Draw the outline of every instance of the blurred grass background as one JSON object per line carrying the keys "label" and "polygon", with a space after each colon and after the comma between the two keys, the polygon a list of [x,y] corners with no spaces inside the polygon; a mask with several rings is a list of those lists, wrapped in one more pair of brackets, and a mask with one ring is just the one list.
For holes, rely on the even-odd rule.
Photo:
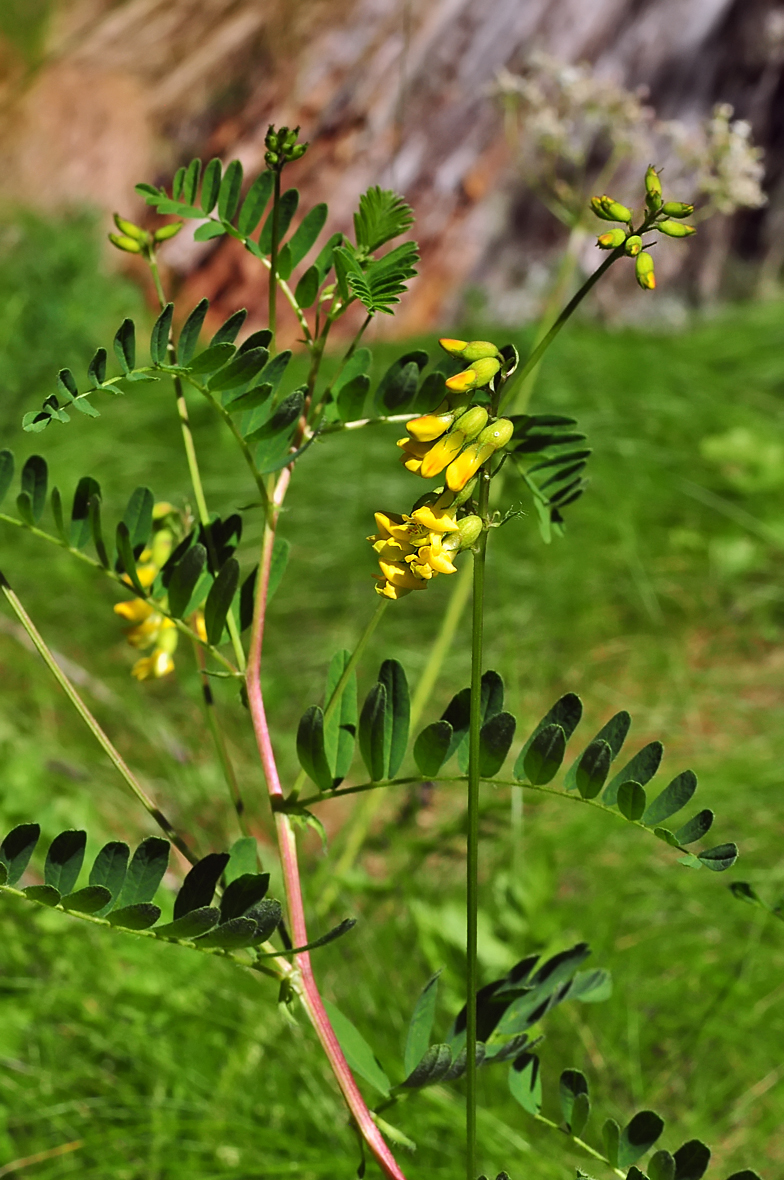
{"label": "blurred grass background", "polygon": [[[570,326],[547,357],[532,408],[576,415],[594,448],[591,490],[569,512],[566,539],[545,548],[530,515],[511,521],[493,537],[486,660],[503,674],[522,737],[563,690],[580,692],[587,712],[574,751],[619,707],[633,712],[632,749],[657,736],[667,744],[661,782],[690,765],[701,779],[699,803],[716,809],[715,842],[737,838],[744,859],[726,878],[682,869],[670,849],[590,809],[526,797],[523,846],[511,846],[507,789],[487,790],[480,950],[485,981],[533,949],[549,954],[585,937],[616,982],[612,1001],[597,1006],[565,1006],[548,1019],[544,1049],[545,1113],[557,1119],[557,1074],[571,1065],[587,1072],[597,1106],[586,1136],[596,1142],[601,1121],[651,1105],[667,1119],[666,1147],[700,1136],[714,1147],[718,1176],[752,1165],[770,1180],[784,1164],[780,1111],[784,1074],[784,926],[731,900],[727,879],[748,879],[770,899],[784,891],[781,710],[784,522],[784,336],[780,303],[727,309],[675,336],[602,330],[586,321]],[[274,987],[219,960],[96,930],[64,916],[5,899],[0,947],[0,1160],[11,1160],[82,1139],[82,1148],[24,1171],[45,1180],[77,1175],[125,1180],[354,1176],[357,1161],[342,1107],[309,1031],[278,1012]],[[100,405],[102,418],[24,436],[18,419],[51,390],[54,373],[66,363],[80,372],[126,313],[148,321],[137,289],[101,275],[96,227],[86,218],[54,224],[25,216],[6,226],[0,251],[2,441],[18,458],[42,451],[67,502],[83,473],[101,480],[108,532],[138,482],[180,504],[188,480],[170,393],[162,383]],[[434,970],[445,966],[437,1031],[444,1032],[461,999],[462,887],[460,803],[448,787],[432,798],[388,798],[359,863],[341,882],[333,908],[312,924],[315,935],[349,913],[360,921],[352,935],[318,953],[317,969],[326,993],[354,1020],[397,1081],[407,1021],[420,988]],[[84,693],[111,735],[169,815],[195,835],[200,853],[226,846],[237,834],[204,727],[192,656],[181,646],[175,678],[140,686],[128,676],[134,655],[123,641],[112,586],[62,552],[3,524],[1,567],[54,648],[85,671]],[[271,609],[265,663],[267,702],[284,776],[295,773],[294,728],[303,709],[321,695],[328,656],[353,642],[374,606],[367,535],[375,508],[406,509],[419,489],[397,463],[393,432],[368,429],[313,446],[298,469],[280,530],[292,543],[290,567]],[[0,627],[1,810],[4,827],[35,818],[49,839],[65,826],[86,826],[92,850],[109,838],[137,839],[152,831],[4,611]],[[481,1160],[488,1175],[505,1168],[515,1180],[557,1180],[583,1162],[556,1133],[540,1129],[510,1098],[503,1067],[482,1077]],[[462,1163],[460,1088],[438,1087],[388,1115],[419,1146],[406,1166],[412,1177],[454,1178]],[[390,608],[363,664],[359,691],[369,687],[381,658],[395,654],[415,683],[449,594],[447,578]],[[191,405],[210,507],[223,513],[253,498],[243,470],[204,406]],[[256,833],[271,863],[271,826],[249,728],[232,688],[215,687]],[[314,836],[305,841],[311,911],[333,879],[349,803],[320,807],[331,838],[326,858]],[[424,722],[434,719],[468,676],[467,618]],[[249,511],[241,556],[250,564],[261,530]],[[384,344],[375,350],[379,374],[400,350]],[[460,327],[492,338],[492,324]]]}

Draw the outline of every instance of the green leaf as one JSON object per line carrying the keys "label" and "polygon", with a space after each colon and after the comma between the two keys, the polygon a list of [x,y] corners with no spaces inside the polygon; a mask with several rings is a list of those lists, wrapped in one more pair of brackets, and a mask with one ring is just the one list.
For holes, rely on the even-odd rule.
{"label": "green leaf", "polygon": [[111,901],[111,892],[106,888],[99,885],[89,885],[75,892],[68,894],[61,899],[61,903],[64,909],[74,912],[93,915],[106,908]]}
{"label": "green leaf", "polygon": [[210,347],[226,343],[234,344],[238,335],[244,324],[247,317],[248,313],[246,308],[241,308],[230,315],[218,329],[210,341]]}
{"label": "green leaf", "polygon": [[385,772],[383,777],[390,779],[395,777],[404,758],[408,742],[410,722],[410,695],[405,672],[401,664],[395,659],[388,659],[382,663],[379,673],[379,682],[386,690],[386,704],[384,750]]}
{"label": "green leaf", "polygon": [[93,494],[88,503],[89,523],[94,546],[100,562],[104,569],[110,569],[110,563],[107,551],[104,543],[102,534],[100,509],[101,505],[101,497],[97,494]]}
{"label": "green leaf", "polygon": [[258,176],[249,189],[242,206],[237,222],[237,228],[242,237],[248,237],[257,227],[267,205],[274,187],[274,175],[271,171],[265,170]]}
{"label": "green leaf", "polygon": [[574,1134],[579,1135],[580,1131],[573,1128],[572,1119],[576,1099],[581,1095],[588,1096],[588,1083],[584,1074],[580,1070],[569,1069],[562,1072],[559,1083],[559,1099],[564,1122],[569,1130]]}
{"label": "green leaf", "polygon": [[[628,712],[624,710],[614,715],[595,736],[590,745],[600,741],[606,742],[610,747],[613,761],[619,752],[623,745],[631,725],[631,718]],[[565,777],[564,783],[565,789],[570,790],[576,787],[576,774],[580,759],[578,758],[571,766]]]}
{"label": "green leaf", "polygon": [[[571,988],[561,986],[569,981],[577,969],[591,953],[587,943],[579,943],[564,951],[559,952],[546,961],[528,981],[524,995],[519,994],[523,980],[519,979],[515,968],[496,989],[491,999],[494,1007],[505,993],[516,997],[497,1021],[497,1031],[506,1035],[512,1035],[523,1032],[539,1021],[549,1009],[568,997]],[[524,966],[535,963],[537,956],[524,960]]]}
{"label": "green leaf", "polygon": [[415,400],[409,409],[420,414],[430,413],[437,407],[446,395],[447,390],[445,384],[446,374],[441,371],[430,372],[421,383]]}
{"label": "green leaf", "polygon": [[413,752],[415,761],[422,775],[426,778],[435,778],[447,759],[453,734],[453,729],[449,722],[442,719],[427,726],[418,736],[415,742]]}
{"label": "green leaf", "polygon": [[243,178],[243,169],[239,160],[233,160],[228,165],[221,181],[218,198],[218,213],[221,220],[231,222],[238,208]]}
{"label": "green leaf", "polygon": [[609,806],[613,806],[617,801],[617,796],[620,785],[628,781],[634,781],[643,786],[653,778],[659,768],[663,754],[663,744],[659,741],[652,741],[638,752],[610,782],[605,789],[602,797],[604,802]]}
{"label": "green leaf", "polygon": [[153,364],[158,365],[165,364],[168,358],[168,346],[174,308],[174,304],[170,302],[163,308],[152,329],[150,345],[150,353]]}
{"label": "green leaf", "polygon": [[367,253],[372,253],[382,245],[405,232],[413,224],[414,216],[410,207],[400,195],[390,190],[383,190],[378,186],[373,186],[360,197],[359,208],[354,217],[354,226],[357,245]]}
{"label": "green leaf", "polygon": [[505,761],[514,737],[516,722],[514,717],[508,712],[495,713],[481,728],[479,744],[479,773],[482,778],[489,778],[498,773]]}
{"label": "green leaf", "polygon": [[[376,312],[393,315],[393,309],[407,289],[405,284],[417,274],[415,264],[419,258],[417,246],[412,242],[405,242],[380,259],[367,262],[365,272],[352,270],[348,277],[350,288],[372,316]],[[336,267],[338,262],[338,255],[345,252],[337,247],[334,252]]]}
{"label": "green leaf", "polygon": [[620,1126],[614,1119],[608,1118],[605,1122],[602,1129],[602,1138],[606,1155],[612,1167],[618,1167],[618,1161],[620,1142]]}
{"label": "green leaf", "polygon": [[276,355],[266,366],[261,375],[264,382],[268,382],[272,388],[272,392],[276,393],[293,353],[289,350],[284,350]]}
{"label": "green leaf", "polygon": [[541,1109],[542,1099],[542,1090],[539,1059],[535,1054],[523,1053],[513,1062],[509,1072],[509,1089],[513,1096],[527,1112],[533,1115],[538,1115]]}
{"label": "green leaf", "polygon": [[208,594],[204,608],[204,619],[208,642],[217,646],[221,641],[226,619],[239,584],[240,570],[239,564],[233,556],[227,560],[214,582]]}
{"label": "green leaf", "polygon": [[32,455],[26,460],[21,473],[21,491],[29,496],[31,510],[33,521],[37,524],[40,520],[45,507],[48,483],[48,469],[45,459],[38,455]]}
{"label": "green leaf", "polygon": [[25,887],[23,891],[27,898],[47,906],[51,908],[59,904],[61,896],[59,890],[52,886],[44,884]]}
{"label": "green leaf", "polygon": [[264,442],[280,436],[284,436],[295,426],[302,414],[304,407],[305,399],[303,390],[299,389],[293,392],[283,399],[269,420],[251,434],[244,436],[249,444]]}
{"label": "green leaf", "polygon": [[441,720],[446,721],[451,725],[453,731],[449,749],[444,761],[446,762],[467,738],[470,718],[470,688],[465,688],[454,695],[446,709],[442,715]]}
{"label": "green leaf", "polygon": [[127,844],[123,842],[109,842],[98,853],[90,872],[89,879],[90,886],[100,886],[106,888],[110,894],[107,903],[103,909],[104,913],[109,910],[119,897],[123,887],[127,873],[130,850]]}
{"label": "green leaf", "polygon": [[389,1095],[390,1085],[388,1077],[376,1059],[371,1048],[356,1028],[335,1005],[324,999],[324,1005],[333,1028],[350,1068],[361,1076],[384,1096]]}
{"label": "green leaf", "polygon": [[645,1110],[636,1113],[621,1133],[618,1152],[618,1164],[621,1168],[628,1167],[633,1164],[652,1147],[662,1134],[664,1127],[664,1122],[658,1114],[649,1110]]}
{"label": "green leaf", "polygon": [[218,882],[230,858],[228,853],[210,853],[190,869],[174,902],[173,916],[176,920],[193,911],[203,909],[210,906]]}
{"label": "green leaf", "polygon": [[566,746],[566,734],[559,724],[550,724],[537,732],[530,744],[522,750],[515,763],[513,772],[516,779],[527,781],[533,785],[542,785],[550,782],[557,772],[563,760]]}
{"label": "green leaf", "polygon": [[225,879],[228,885],[241,876],[249,874],[256,874],[258,859],[256,839],[252,837],[240,837],[232,846],[230,850],[230,858],[224,873]]}
{"label": "green leaf", "polygon": [[175,200],[179,200],[182,196],[185,180],[186,170],[186,166],[180,166],[176,171],[172,183],[172,194]]}
{"label": "green leaf", "polygon": [[613,990],[612,977],[610,973],[602,968],[576,973],[569,988],[568,994],[565,998],[585,1003],[603,1002],[610,998]]}
{"label": "green leaf", "polygon": [[726,1179],[728,1180],[761,1180],[761,1177],[755,1172],[749,1169],[744,1169],[744,1170],[734,1173]]}
{"label": "green leaf", "polygon": [[149,488],[141,486],[136,488],[131,495],[123,515],[123,522],[127,528],[131,545],[135,551],[138,546],[145,545],[150,535],[152,528],[154,497],[152,492]]}
{"label": "green leaf", "polygon": [[386,371],[380,381],[373,398],[373,405],[376,413],[383,414],[385,409],[393,408],[399,401],[401,388],[405,389],[412,371],[409,367],[414,365],[418,375],[429,362],[429,354],[423,350],[414,350],[399,357]]}
{"label": "green leaf", "polygon": [[[350,770],[355,748],[358,720],[357,687],[356,674],[352,672],[333,711],[324,726],[324,745],[328,764],[332,774],[332,787],[338,787]],[[325,707],[330,702],[350,657],[350,653],[344,650],[336,653],[330,661],[325,692]]]}
{"label": "green leaf", "polygon": [[255,385],[245,391],[224,400],[224,404],[230,413],[247,412],[266,405],[271,397],[272,387],[268,382],[260,385]]}
{"label": "green leaf", "polygon": [[359,742],[361,754],[367,768],[371,781],[381,781],[384,777],[387,764],[385,737],[387,706],[387,692],[384,684],[376,683],[368,694],[363,705],[359,721]]}
{"label": "green leaf", "polygon": [[[256,905],[266,896],[269,886],[269,873],[259,873],[252,871],[243,874],[235,878],[227,885],[220,902],[220,911],[221,923],[245,916],[252,907]],[[255,861],[255,840],[253,854]]]}
{"label": "green leaf", "polygon": [[697,788],[697,777],[691,770],[686,770],[674,778],[662,792],[649,804],[643,817],[643,822],[649,826],[658,826],[682,809],[691,799]]}
{"label": "green leaf", "polygon": [[674,1153],[675,1169],[675,1180],[701,1180],[710,1163],[711,1153],[708,1147],[696,1138],[685,1143]]}
{"label": "green leaf", "polygon": [[314,264],[319,274],[319,283],[323,282],[334,263],[334,248],[344,242],[344,235],[340,232],[333,234],[319,253]]}
{"label": "green leaf", "polygon": [[409,361],[399,371],[387,387],[384,398],[383,407],[388,413],[401,413],[409,409],[416,395],[419,382],[419,369],[415,361]]}
{"label": "green leaf", "polygon": [[188,316],[179,335],[177,347],[178,351],[178,361],[181,366],[188,367],[194,355],[198,343],[198,339],[209,307],[209,299],[203,298]]}
{"label": "green leaf", "polygon": [[127,908],[143,903],[151,902],[159,886],[168,865],[170,846],[167,841],[159,837],[148,837],[139,844],[131,860],[117,903],[119,908]]}
{"label": "green leaf", "polygon": [[338,392],[353,381],[356,376],[369,373],[372,363],[372,354],[370,349],[362,347],[356,350],[345,364],[332,384],[333,392]]}
{"label": "green leaf", "polygon": [[180,618],[186,611],[195,587],[204,569],[207,558],[207,550],[202,544],[197,543],[187,550],[174,567],[168,586],[169,610],[173,617]]}
{"label": "green leaf", "polygon": [[206,374],[214,372],[228,362],[234,354],[235,350],[233,345],[227,341],[209,347],[197,356],[189,365],[190,372],[195,375]]}
{"label": "green leaf", "polygon": [[303,769],[322,791],[333,789],[333,775],[326,757],[324,735],[324,717],[322,709],[318,706],[310,706],[299,721],[296,742],[298,759]]}
{"label": "green leaf", "polygon": [[50,496],[50,503],[57,532],[63,542],[67,545],[69,544],[69,536],[65,529],[63,512],[62,499],[58,488],[53,486]]}
{"label": "green leaf", "polygon": [[404,1056],[403,1067],[407,1078],[414,1071],[427,1052],[434,1022],[437,998],[438,983],[441,972],[437,971],[425,986],[418,999],[408,1027]]}
{"label": "green leaf", "polygon": [[675,832],[675,839],[683,846],[693,843],[703,838],[712,826],[714,818],[714,812],[705,808]]}
{"label": "green leaf", "polygon": [[762,899],[754,889],[748,882],[732,882],[729,887],[734,896],[738,899],[746,902],[751,905],[759,907],[767,910],[770,908]]}
{"label": "green leaf", "polygon": [[45,884],[58,890],[61,895],[70,893],[73,889],[80,872],[84,858],[86,842],[86,832],[79,830],[69,830],[59,834],[50,845],[45,862],[44,875]]}
{"label": "green leaf", "polygon": [[114,350],[121,367],[126,374],[135,368],[136,351],[134,322],[130,319],[126,318],[121,325],[114,338]]}
{"label": "green leaf", "polygon": [[280,585],[287,566],[291,547],[291,543],[283,537],[276,536],[273,548],[268,585],[267,600],[269,602]]}
{"label": "green leaf", "polygon": [[14,456],[12,452],[6,448],[0,451],[0,503],[4,499],[13,480],[15,465]]}
{"label": "green leaf", "polygon": [[[239,353],[226,365],[213,375],[208,382],[209,389],[214,392],[237,388],[250,382],[262,371],[268,360],[269,354],[267,348],[259,348],[253,350]],[[248,405],[240,408],[250,408]]]}
{"label": "green leaf", "polygon": [[0,887],[7,885],[8,875],[8,871],[6,865],[0,860]]}
{"label": "green leaf", "polygon": [[197,945],[201,948],[237,949],[253,945],[256,940],[258,928],[254,919],[247,917],[236,917],[220,925],[209,933],[199,936]]}
{"label": "green leaf", "polygon": [[731,867],[737,860],[739,855],[737,845],[731,842],[701,851],[698,855],[699,861],[706,867],[716,872],[721,872]]}
{"label": "green leaf", "polygon": [[7,868],[7,884],[13,886],[19,881],[27,866],[40,836],[40,825],[33,823],[18,825],[5,837],[0,847],[0,862]]}
{"label": "green leaf", "polygon": [[311,249],[326,223],[328,207],[324,202],[313,207],[306,215],[289,241],[291,267],[292,269],[298,265]]}
{"label": "green leaf", "polygon": [[583,798],[593,799],[600,793],[605,782],[612,762],[613,756],[612,750],[608,742],[602,739],[594,739],[589,745],[574,765],[574,784]]}
{"label": "green leaf", "polygon": [[320,284],[320,273],[315,265],[308,268],[297,283],[295,290],[295,299],[300,308],[310,308],[316,300]]}
{"label": "green leaf", "polygon": [[[282,242],[297,208],[299,199],[299,192],[295,189],[290,189],[282,194],[279,204],[278,221],[278,242]],[[263,255],[270,255],[272,247],[272,234],[273,210],[271,210],[267,217],[259,239],[259,247]]]}
{"label": "green leaf", "polygon": [[191,910],[169,923],[157,928],[155,932],[158,937],[170,939],[185,940],[194,939],[205,933],[217,925],[220,916],[219,909],[207,906]]}
{"label": "green leaf", "polygon": [[104,381],[106,377],[107,359],[107,350],[100,346],[96,351],[88,366],[88,377],[94,386],[100,386]]}
{"label": "green leaf", "polygon": [[358,420],[362,415],[370,384],[370,378],[365,374],[359,374],[341,388],[337,396],[337,408],[340,419],[345,422]]}
{"label": "green leaf", "polygon": [[22,521],[30,527],[34,527],[36,522],[33,515],[31,498],[27,492],[20,492],[16,499],[16,506],[18,514]]}
{"label": "green leaf", "polygon": [[200,206],[206,215],[211,213],[217,201],[221,181],[222,165],[220,159],[212,158],[205,168],[202,181]]}
{"label": "green leaf", "polygon": [[449,1073],[453,1063],[451,1046],[447,1044],[437,1044],[428,1048],[420,1060],[402,1082],[402,1086],[410,1089],[421,1088],[438,1083]]}
{"label": "green leaf", "polygon": [[271,898],[265,898],[252,908],[246,916],[253,918],[257,924],[257,929],[254,942],[258,943],[266,941],[274,932],[280,923],[282,916],[282,908],[280,902]]}
{"label": "green leaf", "polygon": [[143,930],[154,926],[162,913],[158,906],[148,903],[134,903],[111,911],[107,916],[107,920],[111,925],[130,930]]}
{"label": "green leaf", "polygon": [[654,1153],[648,1162],[647,1168],[649,1180],[674,1180],[676,1167],[674,1157],[667,1151],[662,1149]]}
{"label": "green leaf", "polygon": [[226,235],[227,231],[226,226],[221,222],[211,220],[199,226],[195,231],[193,236],[195,241],[203,242],[213,240],[218,237]]}
{"label": "green leaf", "polygon": [[518,758],[518,763],[522,766],[527,752],[537,735],[549,725],[559,725],[564,733],[567,742],[580,721],[582,714],[582,703],[580,698],[573,693],[567,693],[557,701],[541,720],[529,737]]}
{"label": "green leaf", "polygon": [[632,821],[640,820],[645,810],[646,804],[646,796],[644,788],[638,782],[628,781],[621,784],[618,789],[616,802],[619,810],[626,819]]}
{"label": "green leaf", "polygon": [[117,524],[116,537],[116,545],[119,561],[118,570],[127,574],[133,586],[142,596],[146,598],[146,593],[138,575],[136,564],[131,544],[127,525],[122,521]]}

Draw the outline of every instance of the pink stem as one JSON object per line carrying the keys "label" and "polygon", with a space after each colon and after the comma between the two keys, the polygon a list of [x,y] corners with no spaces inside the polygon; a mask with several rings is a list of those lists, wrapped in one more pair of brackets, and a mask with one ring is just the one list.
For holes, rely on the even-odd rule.
{"label": "pink stem", "polygon": [[[260,680],[263,633],[273,544],[278,514],[290,480],[291,468],[285,468],[277,481],[265,530],[258,580],[256,604],[246,675],[248,701],[261,760],[274,812],[292,937],[295,945],[305,945],[308,940],[298,865],[295,835],[288,815],[275,809],[275,802],[283,796],[265,712]],[[374,1121],[352,1075],[322,1002],[313,973],[309,953],[303,952],[294,957],[301,979],[303,1003],[331,1066],[339,1086],[361,1134],[386,1176],[394,1180],[406,1180]]]}

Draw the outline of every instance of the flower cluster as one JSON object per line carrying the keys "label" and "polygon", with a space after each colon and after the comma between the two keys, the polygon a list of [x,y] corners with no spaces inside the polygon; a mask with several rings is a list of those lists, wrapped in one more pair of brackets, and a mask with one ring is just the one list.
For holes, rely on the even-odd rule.
{"label": "flower cluster", "polygon": [[[174,621],[161,612],[165,599],[158,601],[136,597],[113,605],[115,613],[132,625],[125,632],[126,640],[130,646],[142,651],[150,649],[150,654],[137,659],[131,674],[139,680],[162,678],[174,670],[173,654],[178,644],[178,633]],[[153,534],[151,545],[139,555],[137,570],[138,578],[145,590],[152,587],[160,570],[170,556],[176,537],[171,526],[175,512],[170,504],[163,502],[155,505],[153,511]],[[203,613],[199,611],[194,614],[192,622],[197,632],[206,641]],[[130,584],[128,576],[124,575],[123,580]]]}
{"label": "flower cluster", "polygon": [[396,444],[403,450],[401,461],[408,471],[428,479],[444,473],[446,484],[418,499],[410,514],[375,513],[377,532],[368,538],[377,554],[381,573],[377,580],[376,593],[395,600],[417,590],[425,589],[435,575],[457,573],[454,560],[459,551],[474,546],[484,527],[482,520],[468,508],[480,467],[511,440],[514,427],[509,419],[492,417],[486,405],[472,403],[475,392],[489,385],[502,368],[502,356],[491,342],[444,339],[440,342],[445,351],[466,361],[470,367],[446,380],[447,396],[433,411],[407,422],[407,435]]}
{"label": "flower cluster", "polygon": [[596,196],[591,199],[591,207],[596,216],[604,221],[624,223],[624,228],[617,228],[598,235],[597,244],[601,249],[612,250],[623,248],[624,253],[635,258],[636,281],[644,289],[653,290],[656,285],[653,258],[643,247],[642,232],[656,230],[672,238],[683,238],[693,235],[696,231],[694,227],[683,223],[683,219],[689,217],[694,211],[693,204],[677,201],[664,201],[659,174],[653,166],[649,166],[645,175],[646,201],[646,213],[639,232],[632,228],[633,212],[608,195]]}

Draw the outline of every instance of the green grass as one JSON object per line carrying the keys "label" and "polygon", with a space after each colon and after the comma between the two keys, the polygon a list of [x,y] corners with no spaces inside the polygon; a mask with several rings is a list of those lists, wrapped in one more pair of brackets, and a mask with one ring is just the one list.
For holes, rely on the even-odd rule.
{"label": "green grass", "polygon": [[[650,1105],[666,1117],[665,1147],[697,1135],[715,1147],[717,1180],[739,1167],[755,1166],[767,1180],[781,1172],[784,926],[732,900],[726,881],[747,878],[771,899],[782,892],[781,576],[784,539],[784,357],[780,305],[733,310],[675,337],[570,325],[543,367],[534,409],[576,414],[594,449],[591,489],[568,513],[567,537],[545,548],[530,515],[513,520],[492,536],[486,661],[503,674],[522,737],[563,690],[579,691],[587,710],[574,749],[620,707],[632,710],[632,749],[657,736],[667,743],[662,782],[689,765],[701,777],[699,804],[716,808],[715,842],[737,838],[744,859],[727,877],[683,869],[672,851],[621,822],[569,802],[526,796],[523,840],[513,847],[507,788],[486,788],[480,953],[485,981],[531,950],[552,952],[585,937],[616,982],[612,1001],[592,1006],[567,1005],[548,1018],[542,1054],[546,1114],[557,1119],[557,1074],[572,1065],[588,1074],[596,1107],[586,1137],[597,1144],[601,1122]],[[354,1176],[359,1157],[339,1100],[308,1028],[277,1010],[275,988],[216,959],[97,930],[62,915],[5,899],[0,969],[0,1162],[82,1139],[79,1150],[28,1169],[43,1180],[72,1176],[137,1180]],[[444,1033],[462,995],[462,801],[459,790],[441,786],[430,800],[399,794],[387,800],[356,867],[342,880],[332,909],[311,921],[316,934],[349,913],[360,918],[354,933],[317,954],[322,988],[359,1026],[397,1080],[406,1024],[419,990],[433,970],[444,967],[437,1031]],[[320,697],[328,656],[353,642],[374,607],[371,552],[365,542],[375,508],[406,510],[421,486],[397,464],[393,430],[361,431],[313,446],[298,469],[282,522],[292,559],[270,613],[264,688],[285,780],[297,773],[292,732],[303,709]],[[119,596],[101,576],[19,530],[3,526],[1,567],[54,647],[96,678],[84,689],[92,707],[164,809],[193,834],[200,852],[223,847],[237,835],[203,723],[192,658],[181,646],[175,678],[139,686],[127,676],[133,657],[110,606]],[[34,817],[50,838],[65,826],[86,826],[93,849],[106,837],[136,839],[152,831],[39,664],[9,626],[0,631],[0,810],[5,827]],[[29,409],[50,391],[50,378],[65,362],[80,370],[125,314],[140,314],[136,292],[95,275],[91,231],[82,223],[59,230],[35,252],[35,225],[0,260],[0,286],[30,309],[48,299],[43,329],[30,311],[0,346],[0,369]],[[100,479],[110,530],[136,483],[181,504],[187,478],[170,391],[161,383],[100,404],[102,417],[23,436],[18,403],[5,410],[2,443],[23,457],[40,449],[67,501],[83,473]],[[489,1176],[504,1167],[515,1180],[557,1180],[582,1163],[598,1180],[610,1174],[530,1119],[509,1096],[502,1066],[482,1078],[481,1161]],[[412,1178],[452,1180],[461,1174],[461,1090],[444,1086],[388,1113],[419,1148],[402,1162]],[[368,687],[382,658],[395,654],[415,682],[451,590],[443,577],[426,592],[391,606],[363,664],[360,688]],[[254,498],[243,470],[204,407],[192,405],[210,507],[223,513]],[[263,856],[273,863],[271,824],[247,723],[233,689],[219,682],[216,691]],[[327,858],[314,834],[304,840],[310,912],[334,877],[350,805],[320,806],[331,840]],[[425,719],[432,720],[469,677],[466,618]],[[241,556],[250,564],[261,530],[250,511]],[[397,350],[378,348],[381,370]]]}

